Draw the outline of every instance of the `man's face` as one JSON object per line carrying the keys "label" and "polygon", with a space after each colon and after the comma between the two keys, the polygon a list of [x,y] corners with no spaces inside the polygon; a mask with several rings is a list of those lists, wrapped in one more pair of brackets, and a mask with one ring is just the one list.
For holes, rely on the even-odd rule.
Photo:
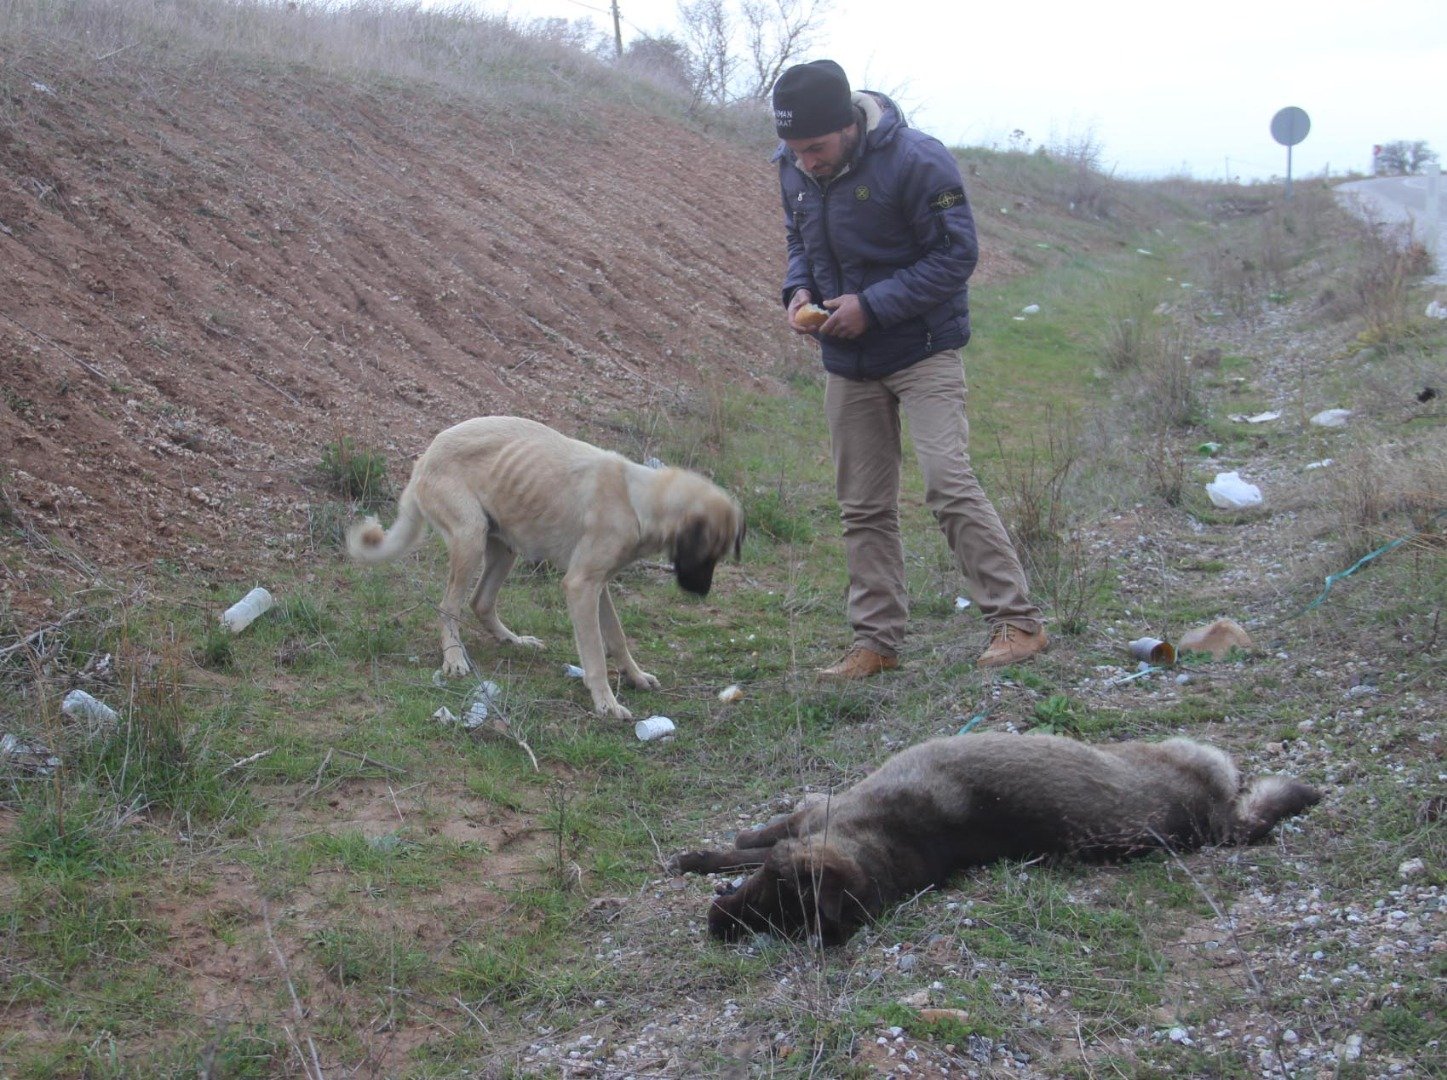
{"label": "man's face", "polygon": [[785,140],[785,144],[794,155],[800,167],[818,180],[829,180],[840,174],[852,158],[858,141],[858,124],[852,124],[840,131],[816,137]]}

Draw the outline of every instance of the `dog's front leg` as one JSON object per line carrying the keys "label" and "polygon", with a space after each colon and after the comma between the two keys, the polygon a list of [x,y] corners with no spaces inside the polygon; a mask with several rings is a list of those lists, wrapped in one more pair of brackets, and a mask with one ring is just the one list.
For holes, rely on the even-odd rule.
{"label": "dog's front leg", "polygon": [[585,573],[575,573],[571,570],[564,576],[563,585],[574,630],[576,646],[584,673],[584,684],[591,693],[596,713],[627,721],[633,715],[618,702],[609,684],[607,663],[600,623],[600,598],[604,595],[605,581],[601,576]]}
{"label": "dog's front leg", "polygon": [[764,864],[769,853],[767,849],[760,848],[749,850],[716,851],[702,850],[681,853],[669,859],[668,868],[670,873],[677,874],[693,873],[706,874],[756,869]]}
{"label": "dog's front leg", "polygon": [[599,601],[599,617],[601,630],[608,654],[616,660],[624,674],[635,688],[647,690],[657,690],[660,686],[659,680],[653,675],[642,670],[631,655],[628,645],[606,583],[600,592]]}

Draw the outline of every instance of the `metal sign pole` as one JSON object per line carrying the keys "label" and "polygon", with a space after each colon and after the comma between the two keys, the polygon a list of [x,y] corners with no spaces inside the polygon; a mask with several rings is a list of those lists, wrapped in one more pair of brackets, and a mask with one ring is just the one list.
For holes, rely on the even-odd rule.
{"label": "metal sign pole", "polygon": [[1309,116],[1301,109],[1292,105],[1280,110],[1273,116],[1270,127],[1272,136],[1278,143],[1287,147],[1287,165],[1285,191],[1285,199],[1292,198],[1293,146],[1306,138],[1310,128]]}

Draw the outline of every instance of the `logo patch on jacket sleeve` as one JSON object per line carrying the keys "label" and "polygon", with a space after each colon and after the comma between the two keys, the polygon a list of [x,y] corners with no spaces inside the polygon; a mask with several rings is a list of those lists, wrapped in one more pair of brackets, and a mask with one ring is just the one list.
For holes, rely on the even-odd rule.
{"label": "logo patch on jacket sleeve", "polygon": [[964,201],[966,197],[964,189],[960,186],[937,193],[930,201],[929,205],[932,209],[944,211]]}
{"label": "logo patch on jacket sleeve", "polygon": [[860,185],[855,188],[854,193],[856,200],[865,201],[870,198],[870,190],[867,185]]}

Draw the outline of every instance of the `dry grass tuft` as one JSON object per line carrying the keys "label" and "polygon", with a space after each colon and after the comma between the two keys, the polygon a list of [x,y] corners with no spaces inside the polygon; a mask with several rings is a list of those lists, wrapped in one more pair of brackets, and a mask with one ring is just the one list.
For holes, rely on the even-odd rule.
{"label": "dry grass tuft", "polygon": [[640,93],[653,93],[680,115],[687,107],[687,98],[617,70],[608,61],[613,46],[588,23],[485,14],[467,5],[429,6],[404,0],[362,0],[358,2],[270,3],[260,0],[202,3],[173,0],[92,0],[82,4],[55,4],[42,0],[18,0],[0,7],[0,39],[57,49],[95,63],[144,65],[152,71],[195,70],[197,63],[234,60],[266,66],[304,65],[334,77],[393,80],[432,84],[500,106],[562,108],[582,93],[627,99],[636,104]]}
{"label": "dry grass tuft", "polygon": [[1344,460],[1326,503],[1330,533],[1337,537],[1346,558],[1357,559],[1389,541],[1416,531],[1426,543],[1439,543],[1442,535],[1442,515],[1447,509],[1447,446],[1439,442],[1415,456],[1407,456],[1401,447],[1373,444],[1359,446]]}

